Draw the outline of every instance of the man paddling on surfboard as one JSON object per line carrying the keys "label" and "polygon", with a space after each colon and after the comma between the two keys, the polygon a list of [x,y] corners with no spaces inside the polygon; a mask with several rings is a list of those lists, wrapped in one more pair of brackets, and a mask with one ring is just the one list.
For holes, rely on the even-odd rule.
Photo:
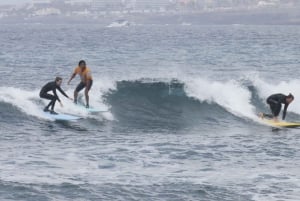
{"label": "man paddling on surfboard", "polygon": [[78,67],[76,67],[68,82],[69,85],[71,81],[77,74],[80,76],[81,80],[81,82],[79,83],[74,91],[74,103],[77,104],[77,100],[78,94],[81,90],[85,88],[85,94],[86,104],[86,108],[89,108],[89,90],[91,89],[93,82],[91,73],[90,69],[86,66],[86,62],[84,60],[80,60],[82,61],[79,61]]}
{"label": "man paddling on surfboard", "polygon": [[[61,105],[62,106],[63,106],[60,99],[59,98],[56,92],[56,88],[57,89],[66,97],[72,100],[60,87],[62,83],[62,78],[60,77],[56,77],[55,81],[51,82],[49,82],[45,85],[42,88],[39,95],[41,96],[39,97],[50,100],[50,102],[44,109],[45,113],[46,112],[50,111],[51,114],[57,114],[54,110],[54,108],[56,100],[58,100]],[[52,94],[48,94],[49,91],[51,91],[53,92],[53,96]],[[49,108],[51,105],[51,110],[49,110]]]}
{"label": "man paddling on surfboard", "polygon": [[278,116],[281,110],[281,104],[285,104],[282,117],[282,120],[284,120],[286,116],[286,112],[289,105],[294,99],[294,96],[290,93],[289,95],[279,94],[274,94],[268,97],[267,100],[267,104],[269,104],[272,114],[265,114],[261,113],[260,115],[263,119],[264,116],[271,118],[276,122],[278,122]]}

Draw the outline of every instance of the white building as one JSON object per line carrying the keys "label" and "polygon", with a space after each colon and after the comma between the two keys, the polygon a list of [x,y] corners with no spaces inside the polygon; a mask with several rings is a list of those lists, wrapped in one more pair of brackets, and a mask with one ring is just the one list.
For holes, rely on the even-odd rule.
{"label": "white building", "polygon": [[92,0],[65,0],[65,4],[78,5],[91,4],[92,2]]}
{"label": "white building", "polygon": [[32,3],[35,4],[50,4],[51,2],[51,0],[32,0]]}
{"label": "white building", "polygon": [[112,11],[121,10],[123,6],[123,1],[121,0],[92,0],[91,3],[91,7],[93,11]]}
{"label": "white building", "polygon": [[170,0],[161,0],[157,1],[149,0],[136,0],[135,4],[133,5],[135,5],[135,9],[140,10],[158,10],[166,8],[169,4],[170,6]]}

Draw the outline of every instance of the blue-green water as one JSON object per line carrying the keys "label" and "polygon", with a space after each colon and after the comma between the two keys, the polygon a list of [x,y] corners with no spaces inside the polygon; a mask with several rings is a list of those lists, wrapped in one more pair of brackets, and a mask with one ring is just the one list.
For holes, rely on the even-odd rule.
{"label": "blue-green water", "polygon": [[[98,25],[61,25],[19,24],[15,25],[2,25],[0,32],[0,73],[0,119],[0,200],[260,200],[298,200],[300,196],[300,153],[300,129],[283,129],[275,131],[259,122],[256,114],[261,111],[269,112],[265,100],[272,93],[293,93],[296,99],[288,108],[287,121],[300,121],[300,85],[298,68],[300,61],[300,26],[244,26],[240,25],[224,26],[136,26],[109,28]],[[68,86],[67,81],[80,59],[85,59],[92,72],[94,83],[90,93],[91,105],[110,111],[102,114],[89,114],[83,109],[79,109],[60,94],[64,107],[56,106],[56,111],[82,116],[82,120],[74,122],[53,122],[42,117],[41,110],[46,103],[37,96],[42,85],[58,76],[65,78],[62,87],[70,96],[79,81],[78,77]]]}

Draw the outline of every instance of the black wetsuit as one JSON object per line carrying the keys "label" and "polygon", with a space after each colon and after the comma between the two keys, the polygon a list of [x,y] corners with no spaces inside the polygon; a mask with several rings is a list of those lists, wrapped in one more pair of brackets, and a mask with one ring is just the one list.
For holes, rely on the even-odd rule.
{"label": "black wetsuit", "polygon": [[267,98],[267,102],[270,106],[270,108],[274,117],[277,117],[279,114],[281,110],[281,104],[285,104],[282,117],[283,121],[285,118],[287,109],[289,104],[286,101],[287,96],[286,96],[282,94],[273,94]]}
{"label": "black wetsuit", "polygon": [[[47,105],[45,109],[48,109],[51,105],[51,109],[53,112],[55,104],[55,103],[57,99],[60,103],[60,100],[56,93],[56,89],[58,89],[64,96],[68,98],[67,94],[57,85],[55,81],[47,83],[41,90],[39,94],[41,98],[45,98],[46,99],[51,100],[49,104]],[[53,91],[53,94],[55,95],[48,94],[49,91]]]}

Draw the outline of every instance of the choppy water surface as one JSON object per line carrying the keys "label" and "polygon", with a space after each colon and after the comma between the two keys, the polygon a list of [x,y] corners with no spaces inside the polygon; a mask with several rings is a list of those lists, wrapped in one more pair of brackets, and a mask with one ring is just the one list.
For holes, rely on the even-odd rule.
{"label": "choppy water surface", "polygon": [[[275,130],[260,123],[256,115],[260,111],[269,111],[264,99],[273,93],[293,93],[297,99],[288,107],[287,121],[300,121],[299,61],[300,56],[299,27],[295,26],[139,26],[108,28],[99,26],[26,24],[22,25],[2,25],[0,32],[0,71],[2,75],[0,79],[0,131],[0,200],[7,200],[229,200],[256,200],[261,201],[278,200],[300,200],[300,178],[299,129],[287,129]],[[82,120],[71,122],[50,121],[42,117],[41,109],[47,103],[39,99],[38,94],[42,85],[58,76],[64,77],[63,88],[71,95],[79,79],[73,80],[71,85],[65,84],[80,59],[85,59],[92,70],[94,82],[90,95],[92,105],[109,111],[99,114],[89,114],[83,109],[77,107],[60,95],[65,107],[56,106],[56,111],[81,116]]]}

